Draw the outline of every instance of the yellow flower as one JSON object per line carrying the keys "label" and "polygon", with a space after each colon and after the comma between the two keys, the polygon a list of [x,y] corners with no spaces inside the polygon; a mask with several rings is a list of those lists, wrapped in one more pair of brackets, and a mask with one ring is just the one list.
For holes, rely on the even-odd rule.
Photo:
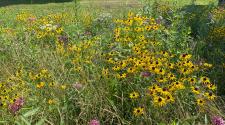
{"label": "yellow flower", "polygon": [[208,89],[209,89],[213,91],[217,89],[216,85],[212,84],[207,84]]}
{"label": "yellow flower", "polygon": [[117,74],[117,78],[122,79],[122,78],[126,78],[127,74],[125,73],[121,73],[123,74]]}
{"label": "yellow flower", "polygon": [[127,69],[127,72],[130,73],[134,73],[135,72],[135,68],[131,67]]}
{"label": "yellow flower", "polygon": [[161,107],[166,105],[166,99],[162,97],[157,96],[153,98],[154,105],[157,106]]}
{"label": "yellow flower", "polygon": [[166,96],[166,101],[169,102],[174,102],[175,101],[173,96],[170,94]]}
{"label": "yellow flower", "polygon": [[197,105],[202,106],[206,103],[205,102],[204,99],[197,99]]}
{"label": "yellow flower", "polygon": [[211,68],[212,66],[212,64],[206,63],[204,63],[203,66],[207,68]]}
{"label": "yellow flower", "polygon": [[174,68],[174,64],[173,63],[169,63],[168,66],[171,70],[172,69]]}
{"label": "yellow flower", "polygon": [[149,26],[145,26],[145,30],[148,31],[150,31],[152,27],[153,26],[147,25]]}
{"label": "yellow flower", "polygon": [[66,85],[61,85],[61,89],[65,90],[66,89]]}
{"label": "yellow flower", "polygon": [[109,73],[109,72],[108,68],[105,69],[104,67],[102,70],[102,74],[103,76],[107,76]]}
{"label": "yellow flower", "polygon": [[185,87],[183,83],[179,82],[173,82],[173,86],[177,89],[179,90],[180,89],[184,89]]}
{"label": "yellow flower", "polygon": [[168,80],[176,80],[176,78],[174,74],[170,73],[166,76],[170,79]]}
{"label": "yellow flower", "polygon": [[187,60],[191,58],[193,56],[189,54],[183,54],[181,55],[180,56],[180,60]]}
{"label": "yellow flower", "polygon": [[39,88],[43,88],[45,85],[45,83],[43,82],[41,82],[37,84],[36,87]]}
{"label": "yellow flower", "polygon": [[196,83],[196,78],[189,78],[188,81],[189,83],[194,84]]}
{"label": "yellow flower", "polygon": [[158,69],[158,67],[155,71],[156,74],[160,75],[164,75],[165,74],[165,70],[163,69]]}
{"label": "yellow flower", "polygon": [[210,79],[207,77],[204,76],[200,78],[200,82],[204,84],[206,83],[210,83]]}
{"label": "yellow flower", "polygon": [[139,97],[139,93],[135,92],[130,93],[130,96],[128,96],[132,99],[137,99]]}
{"label": "yellow flower", "polygon": [[142,107],[138,107],[133,109],[133,113],[135,116],[139,116],[144,114],[144,108]]}
{"label": "yellow flower", "polygon": [[158,85],[153,85],[155,86],[149,86],[148,89],[150,91],[154,91],[154,92],[159,90],[160,89]]}
{"label": "yellow flower", "polygon": [[41,72],[41,74],[45,74],[49,71],[46,69],[42,69]]}
{"label": "yellow flower", "polygon": [[115,66],[111,68],[115,71],[121,70],[120,69],[120,67],[119,66]]}
{"label": "yellow flower", "polygon": [[55,31],[59,34],[63,32],[63,29],[62,28],[59,28]]}
{"label": "yellow flower", "polygon": [[50,105],[55,103],[55,100],[53,99],[49,99],[48,102],[49,106]]}
{"label": "yellow flower", "polygon": [[180,73],[185,74],[183,75],[187,75],[191,73],[191,71],[189,69],[183,68],[181,70],[180,68]]}
{"label": "yellow flower", "polygon": [[50,84],[49,82],[49,87],[52,87],[56,85],[56,83],[55,82],[51,82]]}
{"label": "yellow flower", "polygon": [[159,26],[158,25],[154,25],[152,28],[154,29],[152,30],[158,30],[159,28]]}
{"label": "yellow flower", "polygon": [[129,19],[130,18],[134,16],[134,13],[133,12],[129,12],[128,15]]}
{"label": "yellow flower", "polygon": [[207,97],[209,100],[213,100],[217,97],[211,92],[207,92],[204,94],[206,98]]}
{"label": "yellow flower", "polygon": [[199,88],[192,86],[191,88],[193,93],[198,95],[199,93],[200,95],[200,91]]}
{"label": "yellow flower", "polygon": [[162,76],[163,77],[159,77],[155,80],[160,83],[164,83],[167,82],[167,78]]}
{"label": "yellow flower", "polygon": [[159,89],[158,93],[159,92],[163,95],[171,95],[171,94],[165,86],[164,88],[160,89]]}

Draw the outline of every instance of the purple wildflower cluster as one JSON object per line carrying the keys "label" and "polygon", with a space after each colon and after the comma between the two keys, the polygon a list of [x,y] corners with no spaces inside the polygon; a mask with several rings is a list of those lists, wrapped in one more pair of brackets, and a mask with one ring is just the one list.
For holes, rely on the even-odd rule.
{"label": "purple wildflower cluster", "polygon": [[90,125],[100,125],[100,122],[98,120],[94,119],[90,121],[89,124]]}
{"label": "purple wildflower cluster", "polygon": [[24,98],[20,97],[21,98],[17,98],[14,102],[15,103],[9,104],[8,109],[9,107],[10,112],[14,114],[21,109],[24,104],[25,101]]}
{"label": "purple wildflower cluster", "polygon": [[225,121],[223,120],[224,119],[218,116],[214,116],[212,119],[212,121],[213,125],[225,125]]}

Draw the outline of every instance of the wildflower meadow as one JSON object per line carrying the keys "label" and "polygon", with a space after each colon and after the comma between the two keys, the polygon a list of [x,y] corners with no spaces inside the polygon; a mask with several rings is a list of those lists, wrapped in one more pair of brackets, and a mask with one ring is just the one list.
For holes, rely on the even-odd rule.
{"label": "wildflower meadow", "polygon": [[131,125],[225,125],[225,0],[219,0],[14,0],[0,0],[0,124],[5,125]]}

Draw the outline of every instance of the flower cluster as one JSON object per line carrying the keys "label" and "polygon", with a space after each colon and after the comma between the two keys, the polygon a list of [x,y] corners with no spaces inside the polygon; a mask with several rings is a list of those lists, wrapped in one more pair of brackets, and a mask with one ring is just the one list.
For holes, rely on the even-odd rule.
{"label": "flower cluster", "polygon": [[29,89],[28,90],[26,83],[25,85],[24,76],[24,72],[22,68],[19,68],[14,75],[9,77],[7,80],[0,82],[0,90],[1,88],[0,95],[0,109],[1,107],[5,108],[10,104],[11,104],[15,103],[18,99],[22,97],[26,97],[28,93]]}
{"label": "flower cluster", "polygon": [[212,121],[213,125],[225,125],[225,121],[223,120],[224,119],[218,116],[214,116],[212,119]]}
{"label": "flower cluster", "polygon": [[21,109],[24,104],[24,100],[25,102],[24,98],[20,97],[21,98],[18,98],[15,100],[16,101],[11,104],[9,104],[9,108],[10,112],[14,114]]}
{"label": "flower cluster", "polygon": [[51,37],[55,38],[63,33],[63,27],[61,26],[62,20],[62,19],[67,17],[67,15],[62,13],[56,14],[49,14],[49,15],[37,18],[37,17],[29,13],[25,12],[18,14],[16,20],[20,23],[25,23],[25,29],[35,35],[38,39],[44,38],[48,37],[47,38]]}
{"label": "flower cluster", "polygon": [[[176,55],[169,52],[161,49],[160,46],[156,46],[157,40],[157,34],[160,33],[160,24],[157,24],[153,18],[149,18],[141,16],[135,16],[131,13],[128,14],[128,19],[122,20],[116,20],[117,27],[114,31],[114,39],[112,43],[111,51],[105,54],[106,61],[109,65],[111,72],[115,73],[115,77],[119,79],[130,79],[128,80],[142,79],[143,85],[147,84],[148,85],[145,91],[148,91],[144,94],[146,98],[150,97],[150,100],[155,107],[162,107],[168,104],[173,104],[176,100],[176,98],[181,90],[186,90],[193,94],[196,99],[195,101],[199,106],[203,106],[216,98],[214,91],[216,90],[216,86],[211,82],[209,78],[203,75],[198,75],[203,73],[204,69],[208,69],[212,67],[212,65],[207,63],[201,63],[201,64],[193,59],[191,54],[184,53],[182,54]],[[134,91],[128,95],[132,99],[138,100],[142,92]],[[136,116],[139,114],[143,114],[145,108],[141,107],[136,107],[133,112]]]}

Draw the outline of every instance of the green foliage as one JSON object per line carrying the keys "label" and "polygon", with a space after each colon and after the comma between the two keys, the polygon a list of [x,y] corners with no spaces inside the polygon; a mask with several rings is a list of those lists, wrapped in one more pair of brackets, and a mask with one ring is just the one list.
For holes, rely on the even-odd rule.
{"label": "green foliage", "polygon": [[[153,124],[166,125],[211,124],[211,118],[216,115],[224,117],[224,101],[214,92],[216,88],[222,94],[225,84],[223,79],[225,58],[224,32],[224,10],[218,8],[213,5],[193,5],[182,7],[192,1],[182,1],[168,0],[167,2],[159,1],[154,2],[147,0],[144,8],[120,7],[123,2],[113,1],[113,6],[118,8],[108,8],[104,6],[104,2],[100,1],[102,8],[96,8],[94,4],[89,6],[85,5],[87,1],[74,0],[68,3],[33,5],[19,5],[0,8],[0,107],[0,124],[10,125],[15,124],[21,125],[70,124],[89,124],[91,120],[99,120],[101,124]],[[162,77],[167,79],[169,72],[175,74],[180,86],[176,88],[175,79],[159,82]],[[170,101],[158,93],[163,93],[163,88],[167,88],[174,100]],[[27,4],[31,1],[20,0],[22,1],[9,1],[0,5]],[[158,85],[157,95],[149,95],[152,85]],[[32,3],[64,2],[60,0],[38,1],[33,0]],[[165,99],[162,105],[156,100],[160,95]],[[160,64],[155,72],[149,67]],[[188,80],[192,76],[197,80],[193,84]],[[209,3],[203,0],[198,0],[192,3]],[[205,105],[201,106],[199,99],[203,99]],[[138,94],[138,98],[132,97],[131,93]],[[170,70],[169,61],[174,64]],[[165,73],[160,74],[160,69],[164,69]],[[128,70],[131,66],[136,71]],[[21,98],[25,103],[16,100]],[[201,82],[205,77],[207,82]],[[129,20],[136,23],[130,24]],[[188,70],[182,70],[185,66]],[[194,65],[194,69],[189,68]],[[190,71],[186,75],[185,71]],[[210,76],[211,82],[208,77],[203,76]]]}

